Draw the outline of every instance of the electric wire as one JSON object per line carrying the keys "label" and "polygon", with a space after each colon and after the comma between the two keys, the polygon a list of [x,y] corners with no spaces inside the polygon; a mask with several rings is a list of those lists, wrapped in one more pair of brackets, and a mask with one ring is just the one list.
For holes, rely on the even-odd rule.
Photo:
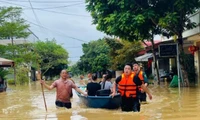
{"label": "electric wire", "polygon": [[[31,2],[31,0],[28,0],[30,5],[35,18],[38,24],[41,26],[41,23],[38,18],[33,8],[33,6]],[[40,28],[42,32],[42,28],[40,26]]]}
{"label": "electric wire", "polygon": [[[55,11],[43,9],[41,8],[32,8],[34,9],[47,12],[60,14],[73,16],[84,17],[89,17],[91,16],[83,15],[76,14],[61,12]],[[1,3],[5,3],[18,6],[23,7],[24,7],[24,8],[22,9],[26,10],[28,9],[23,9],[26,8],[30,8],[29,9],[31,8],[24,5],[13,3],[8,2],[4,1],[0,1]]]}
{"label": "electric wire", "polygon": [[[47,4],[51,3],[55,4],[56,3],[71,3],[80,2],[84,2],[84,0],[80,1],[82,0],[78,1],[67,1],[65,0],[61,1],[57,0],[53,1],[46,0],[45,2],[45,0],[41,0],[37,1],[35,0],[30,1],[33,3],[45,3],[43,4],[49,3]],[[13,2],[22,2],[26,3],[29,1],[25,0],[6,0],[4,1]]]}
{"label": "electric wire", "polygon": [[[81,3],[71,4],[63,6],[58,6],[52,7],[40,8],[32,8],[35,9],[51,9],[64,8],[68,7],[73,6],[84,4],[83,2]],[[26,9],[28,9],[27,7]]]}
{"label": "electric wire", "polygon": [[83,43],[87,42],[87,41],[79,39],[80,38],[74,38],[76,37],[69,36],[59,31],[52,30],[46,27],[42,26],[30,21],[26,20],[27,22],[36,26],[41,27],[55,33],[55,32],[69,38],[82,42],[85,42]]}
{"label": "electric wire", "polygon": [[85,17],[89,17],[87,18],[91,17],[88,15],[84,15],[74,14],[61,12],[49,10],[37,9],[36,10],[48,12],[53,13],[61,14],[66,15],[76,16]]}

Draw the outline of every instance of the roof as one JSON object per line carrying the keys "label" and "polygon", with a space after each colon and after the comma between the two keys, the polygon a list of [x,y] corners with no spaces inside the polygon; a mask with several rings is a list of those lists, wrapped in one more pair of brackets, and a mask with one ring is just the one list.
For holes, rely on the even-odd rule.
{"label": "roof", "polygon": [[[153,53],[147,53],[145,54],[137,57],[134,59],[138,62],[147,62],[148,60],[149,59],[153,57]],[[160,55],[158,54],[160,53],[156,52],[156,56]]]}
{"label": "roof", "polygon": [[143,61],[148,61],[148,59],[152,57],[152,53],[147,53],[145,54],[135,58],[136,61],[143,62],[141,61],[145,62]]}
{"label": "roof", "polygon": [[[143,55],[149,51],[150,50],[151,50],[152,43],[150,42],[152,41],[146,41],[148,40],[144,41],[145,43],[142,42],[142,47],[143,45],[144,49],[138,52],[137,55]],[[155,48],[155,49],[159,47],[157,46],[162,43],[162,40],[154,40]]]}
{"label": "roof", "polygon": [[[147,47],[152,46],[152,45],[151,41],[146,41],[148,40],[144,41],[145,43],[146,44],[142,43],[142,45],[143,47]],[[163,41],[161,40],[154,40],[154,44],[156,45],[161,43]],[[146,45],[147,45],[148,46],[146,46]]]}
{"label": "roof", "polygon": [[7,59],[3,58],[0,58],[0,67],[13,67],[14,65],[14,61],[12,60]]}

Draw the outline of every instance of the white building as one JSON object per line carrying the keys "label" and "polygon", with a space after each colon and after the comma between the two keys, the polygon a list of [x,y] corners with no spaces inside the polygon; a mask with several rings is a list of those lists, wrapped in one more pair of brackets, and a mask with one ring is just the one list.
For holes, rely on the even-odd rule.
{"label": "white building", "polygon": [[[14,38],[13,40],[14,44],[20,44],[27,43],[36,42],[39,38],[29,29],[28,28],[28,32],[32,33],[26,38],[17,38],[19,39]],[[1,45],[5,45],[12,44],[12,42],[10,38],[6,39],[0,39],[0,43]]]}

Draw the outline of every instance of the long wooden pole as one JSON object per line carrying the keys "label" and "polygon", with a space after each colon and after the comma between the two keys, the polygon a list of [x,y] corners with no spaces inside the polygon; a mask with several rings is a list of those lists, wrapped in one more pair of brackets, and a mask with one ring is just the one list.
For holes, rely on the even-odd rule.
{"label": "long wooden pole", "polygon": [[[46,101],[45,97],[44,92],[43,84],[41,82],[41,86],[43,98],[46,112],[47,112],[47,108]],[[41,73],[42,72],[38,71],[38,77],[40,81],[41,79]]]}
{"label": "long wooden pole", "polygon": [[45,107],[46,112],[47,112],[47,108],[46,101],[44,93],[43,84],[41,82],[41,86],[43,98]]}

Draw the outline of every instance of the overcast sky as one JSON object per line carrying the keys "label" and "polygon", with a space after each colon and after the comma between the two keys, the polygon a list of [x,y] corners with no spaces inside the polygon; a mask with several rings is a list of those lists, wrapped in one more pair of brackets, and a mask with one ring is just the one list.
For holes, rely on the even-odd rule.
{"label": "overcast sky", "polygon": [[[16,6],[21,7],[24,9],[22,15],[24,19],[26,19],[31,26],[30,28],[34,33],[34,34],[38,36],[40,40],[45,40],[46,38],[51,39],[55,38],[56,39],[58,44],[62,44],[62,45],[69,53],[69,60],[73,62],[73,63],[79,60],[79,57],[83,54],[82,52],[82,48],[81,44],[86,43],[87,43],[92,40],[96,40],[105,36],[103,33],[96,30],[96,26],[92,25],[92,19],[90,15],[91,14],[87,12],[85,8],[85,0],[0,0],[0,5],[3,6]],[[33,8],[35,9],[30,9]]]}
{"label": "overcast sky", "polygon": [[[23,9],[23,15],[22,13],[23,18],[27,20],[28,24],[30,24],[31,25],[30,30],[34,32],[35,35],[39,37],[40,40],[45,40],[46,38],[51,39],[55,38],[57,41],[57,43],[62,45],[69,53],[69,60],[73,63],[77,62],[82,54],[82,45],[83,43],[87,43],[92,40],[99,40],[97,39],[102,38],[106,35],[96,30],[96,26],[92,24],[92,19],[90,15],[91,14],[87,12],[85,8],[85,0],[0,0],[0,5],[3,6],[15,6],[22,7]],[[161,39],[160,37],[156,37],[155,39]]]}

